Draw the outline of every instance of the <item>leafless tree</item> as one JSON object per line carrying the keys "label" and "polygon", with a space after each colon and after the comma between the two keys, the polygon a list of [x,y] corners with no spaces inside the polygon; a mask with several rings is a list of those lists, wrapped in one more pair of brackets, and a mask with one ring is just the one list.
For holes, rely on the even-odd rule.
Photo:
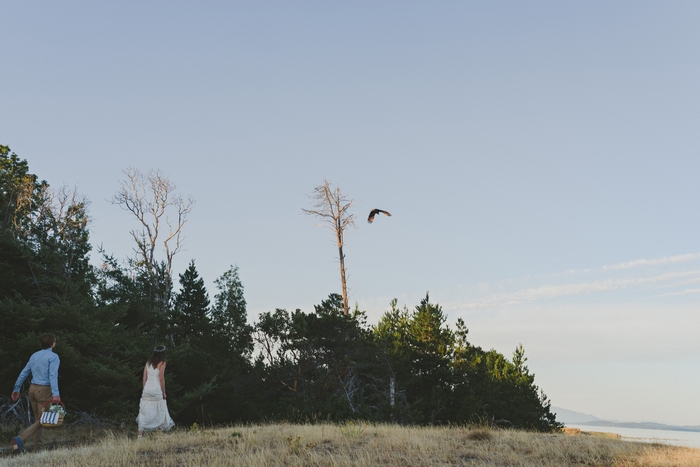
{"label": "leafless tree", "polygon": [[146,175],[132,167],[123,170],[126,179],[121,182],[121,188],[114,196],[111,201],[134,215],[141,225],[141,229],[136,229],[129,231],[136,243],[137,264],[145,268],[151,280],[155,278],[157,267],[155,255],[157,246],[161,240],[165,255],[165,278],[170,281],[173,257],[182,249],[182,230],[194,202],[191,198],[185,199],[175,192],[176,186],[159,170],[150,170]]}
{"label": "leafless tree", "polygon": [[313,209],[301,209],[307,214],[318,217],[323,222],[322,226],[328,228],[334,233],[338,248],[344,312],[346,316],[349,312],[346,276],[346,269],[344,261],[345,256],[343,252],[344,240],[344,234],[347,227],[354,226],[354,214],[349,213],[349,209],[355,200],[349,199],[342,193],[340,186],[333,187],[326,179],[324,183],[314,188],[314,192],[310,197],[313,201]]}

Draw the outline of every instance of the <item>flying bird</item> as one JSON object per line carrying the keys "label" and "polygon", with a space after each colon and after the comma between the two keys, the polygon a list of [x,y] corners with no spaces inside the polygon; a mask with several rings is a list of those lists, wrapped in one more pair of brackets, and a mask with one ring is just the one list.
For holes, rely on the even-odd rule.
{"label": "flying bird", "polygon": [[381,213],[385,214],[387,216],[391,216],[391,214],[389,212],[379,209],[374,208],[370,213],[368,219],[367,218],[368,223],[372,223],[376,214]]}

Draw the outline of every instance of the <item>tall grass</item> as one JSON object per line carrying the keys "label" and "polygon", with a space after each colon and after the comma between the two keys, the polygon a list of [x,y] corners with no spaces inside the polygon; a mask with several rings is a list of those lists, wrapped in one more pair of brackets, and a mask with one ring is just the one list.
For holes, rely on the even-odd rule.
{"label": "tall grass", "polygon": [[655,467],[700,465],[700,450],[654,444],[633,443],[612,438],[578,435],[533,433],[520,431],[449,427],[409,427],[390,425],[345,424],[340,426],[328,424],[310,425],[270,424],[211,429],[194,428],[166,433],[152,433],[135,440],[133,434],[117,434],[108,431],[95,443],[84,446],[51,450],[4,458],[4,465],[11,466],[154,466],[324,466],[408,467],[413,466],[546,466],[557,467],[576,466]]}

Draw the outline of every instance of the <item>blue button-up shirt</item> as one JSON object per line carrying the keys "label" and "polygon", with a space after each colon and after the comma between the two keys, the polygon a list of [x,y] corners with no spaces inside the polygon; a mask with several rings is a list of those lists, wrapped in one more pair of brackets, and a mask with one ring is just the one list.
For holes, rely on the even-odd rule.
{"label": "blue button-up shirt", "polygon": [[32,375],[31,383],[38,385],[51,385],[52,396],[59,396],[58,381],[58,369],[60,364],[60,360],[57,354],[53,353],[52,348],[48,348],[36,352],[31,356],[28,362],[20,374],[15,384],[14,392],[20,392],[21,387],[30,372]]}

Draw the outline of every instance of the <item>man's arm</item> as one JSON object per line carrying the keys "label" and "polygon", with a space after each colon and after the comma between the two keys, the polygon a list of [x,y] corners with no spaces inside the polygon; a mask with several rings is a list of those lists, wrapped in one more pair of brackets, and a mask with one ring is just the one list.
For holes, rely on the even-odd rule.
{"label": "man's arm", "polygon": [[30,373],[31,371],[30,362],[28,362],[20,374],[16,382],[13,390],[12,397],[13,401],[15,401],[19,398],[21,387],[24,382]]}
{"label": "man's arm", "polygon": [[60,359],[57,354],[52,354],[53,358],[49,358],[48,367],[49,379],[54,402],[60,401],[60,395],[58,385],[58,371],[60,363]]}

